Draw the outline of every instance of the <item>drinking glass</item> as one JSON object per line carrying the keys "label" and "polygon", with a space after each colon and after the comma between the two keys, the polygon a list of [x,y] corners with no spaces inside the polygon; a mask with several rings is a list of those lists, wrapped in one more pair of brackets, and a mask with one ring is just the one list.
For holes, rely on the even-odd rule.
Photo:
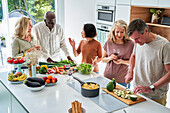
{"label": "drinking glass", "polygon": [[120,52],[119,53],[119,49],[113,49],[113,54],[117,56],[117,59],[115,59],[115,62],[118,58],[118,56]]}
{"label": "drinking glass", "polygon": [[68,73],[67,71],[68,77],[67,82],[72,82],[73,80],[72,73],[73,75],[73,70],[69,69]]}
{"label": "drinking glass", "polygon": [[113,54],[117,56],[118,54],[119,56],[119,49],[113,49]]}

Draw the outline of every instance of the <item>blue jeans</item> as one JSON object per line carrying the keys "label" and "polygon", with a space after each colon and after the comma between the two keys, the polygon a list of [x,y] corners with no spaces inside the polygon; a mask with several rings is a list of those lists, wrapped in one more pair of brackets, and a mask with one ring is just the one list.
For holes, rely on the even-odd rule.
{"label": "blue jeans", "polygon": [[[125,83],[117,83],[124,86],[125,87],[128,85],[124,82]],[[129,82],[128,88],[130,88],[130,84]]]}

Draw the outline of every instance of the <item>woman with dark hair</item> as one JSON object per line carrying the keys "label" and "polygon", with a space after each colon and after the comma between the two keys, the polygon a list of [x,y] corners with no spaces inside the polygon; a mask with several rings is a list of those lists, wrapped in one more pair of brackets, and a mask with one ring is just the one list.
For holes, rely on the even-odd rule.
{"label": "woman with dark hair", "polygon": [[96,29],[94,25],[92,24],[85,24],[81,33],[82,34],[82,38],[84,38],[87,40],[81,40],[81,42],[80,42],[78,47],[76,51],[75,45],[75,41],[70,38],[69,37],[69,41],[73,49],[74,56],[77,57],[81,52],[82,54],[82,63],[89,63],[93,65],[94,66],[95,66],[94,70],[93,71],[97,73],[99,73],[99,69],[97,63],[101,61],[102,57],[102,47],[100,43],[100,42],[97,41],[93,38],[97,36]]}

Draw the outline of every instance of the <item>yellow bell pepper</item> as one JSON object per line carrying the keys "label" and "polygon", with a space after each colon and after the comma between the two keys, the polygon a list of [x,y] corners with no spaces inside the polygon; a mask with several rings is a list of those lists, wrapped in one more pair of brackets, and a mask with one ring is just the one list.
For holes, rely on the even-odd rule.
{"label": "yellow bell pepper", "polygon": [[46,65],[41,65],[40,68],[43,67],[45,67],[48,71],[48,66]]}

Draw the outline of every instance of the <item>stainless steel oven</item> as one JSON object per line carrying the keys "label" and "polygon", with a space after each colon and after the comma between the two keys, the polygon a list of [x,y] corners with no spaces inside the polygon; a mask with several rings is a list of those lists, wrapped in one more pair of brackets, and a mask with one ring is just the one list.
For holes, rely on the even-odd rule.
{"label": "stainless steel oven", "polygon": [[96,12],[97,16],[96,15],[97,19],[96,22],[99,23],[104,24],[113,25],[113,23],[115,19],[115,8],[116,10],[115,6],[103,5],[97,5],[97,14]]}

